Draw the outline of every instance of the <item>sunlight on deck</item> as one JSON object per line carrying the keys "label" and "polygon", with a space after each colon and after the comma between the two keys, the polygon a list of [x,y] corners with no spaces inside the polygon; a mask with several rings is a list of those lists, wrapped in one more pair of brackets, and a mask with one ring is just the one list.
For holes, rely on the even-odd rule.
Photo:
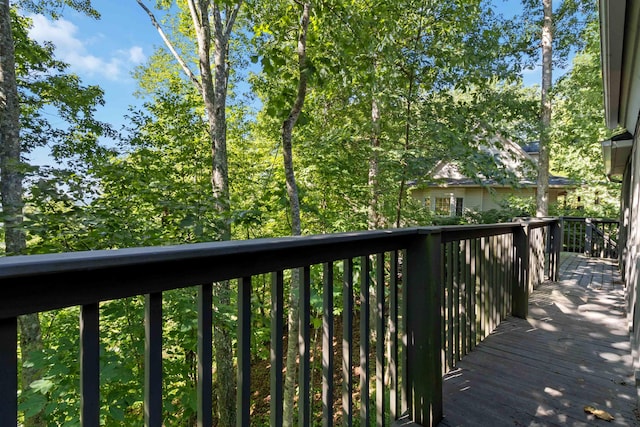
{"label": "sunlight on deck", "polygon": [[[614,261],[563,254],[561,280],[555,283],[545,282],[531,294],[528,319],[508,318],[481,344],[458,364],[460,368],[444,376],[444,419],[440,426],[584,426],[599,425],[640,426],[635,414],[635,391],[624,301],[625,292]],[[611,422],[596,419],[594,415],[585,412],[585,406],[604,410],[615,417]]]}

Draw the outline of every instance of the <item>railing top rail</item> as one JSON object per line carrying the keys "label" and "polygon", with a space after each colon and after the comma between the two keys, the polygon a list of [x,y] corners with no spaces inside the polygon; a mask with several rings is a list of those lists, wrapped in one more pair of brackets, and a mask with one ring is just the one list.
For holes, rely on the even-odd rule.
{"label": "railing top rail", "polygon": [[552,217],[547,217],[543,218],[530,218],[518,220],[518,224],[526,224],[529,229],[541,228],[558,221],[558,218]]}
{"label": "railing top rail", "polygon": [[567,216],[560,217],[560,219],[567,221],[579,221],[583,222],[588,220],[592,222],[605,222],[616,223],[620,221],[618,219],[608,218],[599,218],[585,217]]}
{"label": "railing top rail", "polygon": [[296,250],[310,247],[319,248],[350,242],[364,244],[376,241],[412,236],[418,233],[419,228],[406,228],[385,230],[353,232],[306,236],[251,239],[149,247],[143,247],[47,254],[16,256],[0,258],[0,280],[8,278],[35,276],[46,274],[118,267],[149,265],[171,261],[177,261],[191,259],[211,259],[229,256],[244,256],[249,257],[255,254],[275,250]]}
{"label": "railing top rail", "polygon": [[424,227],[355,232],[297,237],[288,237],[166,246],[9,257],[0,258],[0,288],[3,292],[0,307],[0,319],[38,311],[42,311],[112,299],[121,298],[254,275],[406,248],[411,241],[420,235],[441,233],[443,242],[512,233],[515,228],[544,226],[554,220],[534,220],[523,223],[518,222],[499,224],[462,226]]}
{"label": "railing top rail", "polygon": [[421,231],[416,228],[309,236],[193,244],[186,245],[42,255],[8,257],[0,261],[0,288],[3,292],[0,307],[0,319],[28,313],[163,291],[265,273],[404,248]]}
{"label": "railing top rail", "polygon": [[[518,221],[514,222],[492,224],[462,225],[442,226],[438,228],[442,234],[442,241],[445,242],[493,236],[512,233],[517,228],[521,228],[524,226],[533,226],[534,228],[538,226],[538,221]],[[545,222],[543,221],[540,226],[544,226],[554,221],[550,221]]]}
{"label": "railing top rail", "polygon": [[589,218],[589,220],[593,223],[619,223],[619,221],[618,219],[600,218]]}

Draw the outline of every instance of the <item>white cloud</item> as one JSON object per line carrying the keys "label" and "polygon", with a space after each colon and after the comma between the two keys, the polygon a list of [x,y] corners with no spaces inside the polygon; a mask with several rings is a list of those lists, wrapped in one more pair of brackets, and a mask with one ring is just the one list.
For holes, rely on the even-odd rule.
{"label": "white cloud", "polygon": [[129,56],[129,61],[134,64],[139,64],[143,63],[147,59],[144,53],[142,47],[138,46],[134,46],[130,48],[128,52]]}
{"label": "white cloud", "polygon": [[42,15],[32,15],[33,26],[29,32],[29,36],[39,42],[50,41],[55,47],[55,53],[57,58],[69,64],[71,71],[84,75],[102,77],[112,80],[121,80],[123,75],[133,66],[138,65],[146,60],[142,47],[134,46],[127,50],[119,50],[110,55],[98,56],[96,47],[100,43],[93,43],[89,40],[84,40],[79,37],[78,27],[71,22],[64,19],[52,21]]}

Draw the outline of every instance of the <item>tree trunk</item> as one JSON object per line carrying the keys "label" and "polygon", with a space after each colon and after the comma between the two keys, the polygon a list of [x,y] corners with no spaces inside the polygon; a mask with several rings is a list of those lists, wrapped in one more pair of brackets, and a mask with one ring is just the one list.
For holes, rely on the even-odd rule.
{"label": "tree trunk", "polygon": [[[380,214],[379,197],[379,174],[380,142],[380,114],[377,97],[377,88],[375,82],[372,93],[371,110],[371,122],[372,126],[371,141],[371,152],[369,162],[368,184],[370,195],[368,210],[367,221],[368,229],[373,230],[382,228],[382,215]],[[380,296],[376,295],[373,286],[370,290],[370,296],[369,315],[371,319],[375,319],[376,313],[376,303],[374,303]],[[370,338],[372,343],[376,342],[378,338],[375,328],[370,331]],[[374,60],[373,73],[375,77],[377,65]]]}
{"label": "tree trunk", "polygon": [[[216,2],[209,0],[187,0],[197,38],[200,80],[196,78],[164,33],[150,10],[144,6],[141,0],[136,0],[148,15],[168,48],[201,95],[207,117],[212,157],[211,187],[216,210],[219,219],[217,224],[218,240],[227,240],[231,239],[230,204],[226,139],[226,106],[228,74],[228,60],[229,42],[232,30],[243,0],[238,0],[234,3],[229,2],[224,14]],[[236,383],[232,343],[232,332],[219,321],[213,326],[213,339],[215,347],[216,377],[215,381],[218,421],[220,425],[228,426],[236,424]],[[214,284],[213,292],[218,304],[228,306],[231,302],[231,290],[229,281]],[[212,73],[211,54],[211,39],[214,43],[213,62],[214,69]],[[214,23],[210,23],[210,10]]]}
{"label": "tree trunk", "polygon": [[[215,209],[219,215],[218,231],[220,240],[229,240],[231,236],[231,228],[229,218],[230,201],[229,196],[226,138],[226,104],[228,73],[227,63],[230,32],[241,3],[237,3],[235,8],[227,16],[227,26],[223,25],[220,9],[215,2],[211,2],[213,14],[214,71],[212,76],[210,58],[212,33],[209,18],[209,1],[198,0],[196,4],[190,0],[189,4],[198,40],[198,51],[202,90],[202,96],[208,120],[212,154],[212,171],[211,180]],[[219,425],[233,425],[236,421],[236,381],[233,361],[232,334],[224,323],[216,322],[213,327],[213,338],[215,351],[216,373],[215,386],[217,393]],[[228,307],[231,303],[231,290],[229,281],[214,283],[213,292],[219,305]]]}
{"label": "tree trunk", "polygon": [[10,7],[8,0],[1,0],[0,23],[0,113],[1,171],[1,192],[6,251],[6,255],[14,255],[23,254],[26,248],[26,240],[22,226],[23,219],[22,182],[21,154],[19,116],[20,112],[15,71],[15,58],[13,40],[11,29]]}
{"label": "tree trunk", "polygon": [[[407,96],[405,130],[404,154],[408,156],[409,149],[411,145],[411,126],[412,104],[412,99],[414,87],[414,75],[412,70],[407,75],[409,80],[409,84]],[[403,202],[406,192],[406,185],[408,166],[405,159],[403,161],[400,186],[398,196],[396,208],[396,216],[395,225],[398,229],[402,224],[402,214]]]}
{"label": "tree trunk", "polygon": [[[368,229],[372,230],[377,229],[382,227],[382,217],[380,213],[379,200],[379,164],[380,142],[380,114],[375,87],[372,95],[371,112],[372,135],[371,133],[371,154],[369,160],[368,184],[370,193],[370,198],[368,210]],[[376,67],[374,65],[374,73]]]}
{"label": "tree trunk", "polygon": [[[292,229],[292,235],[301,235],[300,203],[297,184],[295,179],[292,149],[292,135],[294,127],[301,113],[306,95],[307,87],[306,48],[307,35],[310,17],[311,4],[308,2],[303,4],[302,14],[300,20],[300,31],[297,46],[299,79],[296,98],[289,114],[282,126],[282,133],[283,153],[287,193],[289,197]],[[300,275],[299,270],[293,270],[289,299],[290,308],[288,318],[289,329],[288,334],[285,383],[284,388],[283,416],[284,426],[293,426],[293,409],[296,385],[297,357],[299,326],[298,299],[298,290],[300,282]]]}
{"label": "tree trunk", "polygon": [[544,18],[542,33],[542,81],[541,96],[540,145],[538,165],[537,191],[536,198],[536,216],[541,217],[548,215],[549,194],[549,157],[550,131],[552,108],[551,94],[550,93],[552,85],[552,27],[553,23],[552,18],[552,0],[543,0]]}
{"label": "tree trunk", "polygon": [[[22,183],[23,177],[21,161],[20,126],[19,117],[20,111],[15,70],[15,55],[10,12],[9,0],[0,0],[0,170],[0,188],[5,238],[5,250],[7,255],[15,255],[24,254],[26,247],[26,237],[22,227],[23,219]],[[19,318],[21,353],[23,360],[31,353],[42,349],[41,331],[38,313],[23,316]],[[29,389],[29,385],[41,375],[37,370],[22,364],[21,375],[21,385],[23,390]],[[24,426],[45,426],[40,413],[25,420]]]}
{"label": "tree trunk", "polygon": [[[213,108],[213,112],[207,110],[212,136],[212,187],[217,210],[221,216],[219,231],[221,240],[230,240],[231,236],[230,207],[230,199],[228,183],[227,149],[226,144],[226,102],[228,73],[227,64],[228,40],[219,29],[220,21],[220,13],[214,5],[214,14],[216,21],[214,62],[215,66],[215,88]],[[233,425],[236,421],[236,380],[233,360],[232,333],[224,324],[217,321],[214,325],[213,335],[216,361],[216,389],[218,393],[218,411],[220,419],[220,425]],[[214,284],[213,291],[221,306],[229,306],[231,302],[231,290],[229,281],[225,281]]]}

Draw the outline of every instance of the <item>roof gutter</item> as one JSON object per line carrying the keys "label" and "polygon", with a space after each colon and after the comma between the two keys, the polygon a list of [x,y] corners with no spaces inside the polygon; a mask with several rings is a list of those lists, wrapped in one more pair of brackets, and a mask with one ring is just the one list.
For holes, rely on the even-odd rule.
{"label": "roof gutter", "polygon": [[626,0],[599,0],[600,18],[601,47],[602,67],[604,90],[605,117],[607,126],[611,129],[617,128],[620,124],[621,77],[623,56],[626,3]]}

